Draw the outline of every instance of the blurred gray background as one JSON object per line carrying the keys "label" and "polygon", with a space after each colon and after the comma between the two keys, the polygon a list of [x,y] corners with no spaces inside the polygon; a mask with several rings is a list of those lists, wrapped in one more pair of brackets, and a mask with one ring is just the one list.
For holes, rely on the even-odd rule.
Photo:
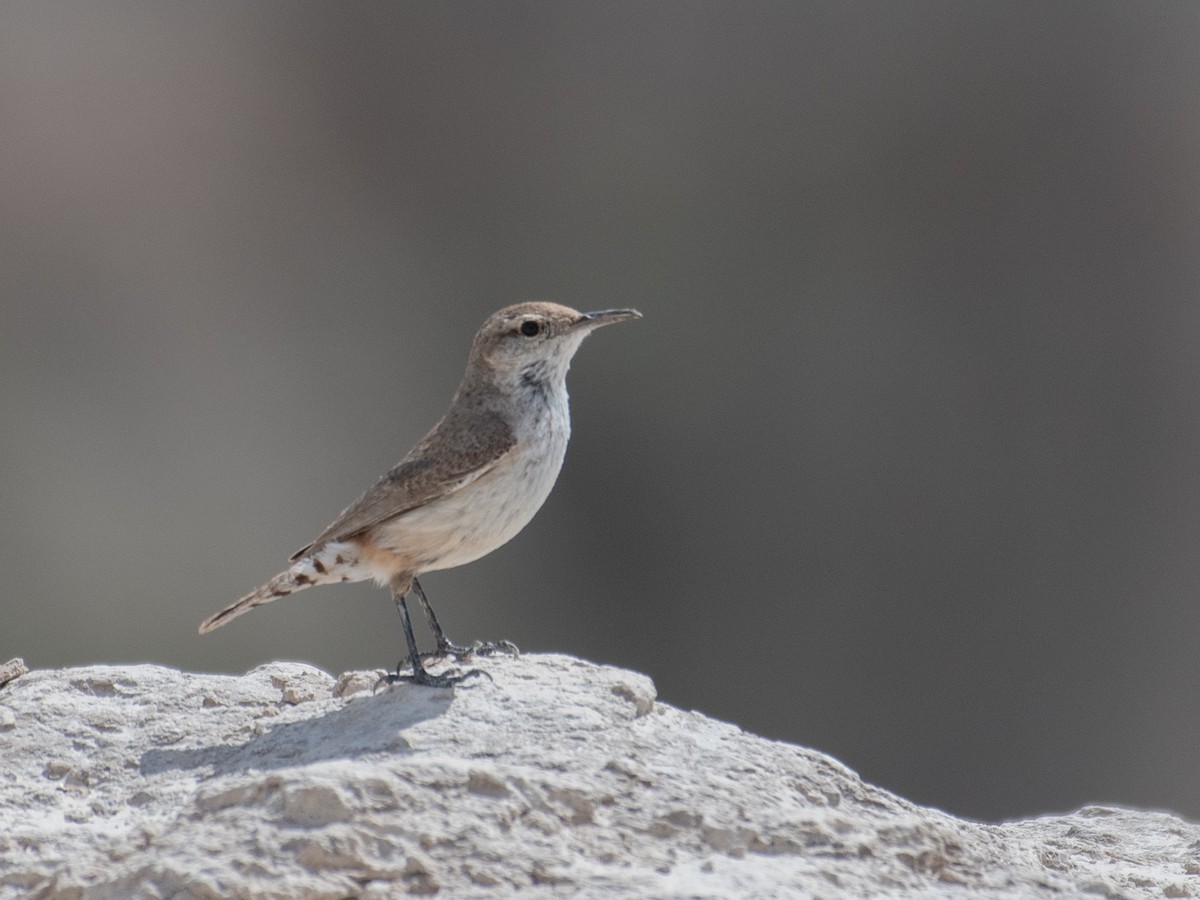
{"label": "blurred gray background", "polygon": [[1200,47],[1200,4],[1072,2],[438,4],[40,2],[0,6],[0,565],[3,571],[0,659],[21,654],[34,667],[138,660],[233,673],[282,657],[337,670],[395,665],[404,644],[387,593],[367,585],[306,591],[201,640],[196,624],[268,577],[416,441],[448,405],[475,329],[495,308],[524,299],[548,298],[583,309],[637,305],[647,318],[591,337],[571,371],[575,434],[557,490],[532,526],[484,561],[424,581],[454,638],[511,638],[527,651],[561,651],[650,673],[664,700],[834,754],[868,778],[918,801],[988,820],[1109,801],[1200,815]]}

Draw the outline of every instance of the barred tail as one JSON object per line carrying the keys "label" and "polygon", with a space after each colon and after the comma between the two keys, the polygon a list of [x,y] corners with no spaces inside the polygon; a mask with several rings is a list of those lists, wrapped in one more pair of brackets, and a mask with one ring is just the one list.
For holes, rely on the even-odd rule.
{"label": "barred tail", "polygon": [[233,619],[255,608],[315,585],[357,580],[364,576],[355,571],[357,560],[351,557],[352,549],[341,543],[326,545],[310,555],[302,557],[289,568],[226,608],[203,621],[199,627],[199,634],[207,634],[223,626]]}

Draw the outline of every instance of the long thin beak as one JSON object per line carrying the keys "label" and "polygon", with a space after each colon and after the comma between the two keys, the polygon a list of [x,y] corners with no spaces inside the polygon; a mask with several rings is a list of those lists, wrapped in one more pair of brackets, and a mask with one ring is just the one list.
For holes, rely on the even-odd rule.
{"label": "long thin beak", "polygon": [[625,320],[642,318],[642,314],[634,309],[625,308],[621,309],[613,309],[590,312],[582,314],[579,320],[574,324],[574,328],[585,328],[590,331],[603,326]]}

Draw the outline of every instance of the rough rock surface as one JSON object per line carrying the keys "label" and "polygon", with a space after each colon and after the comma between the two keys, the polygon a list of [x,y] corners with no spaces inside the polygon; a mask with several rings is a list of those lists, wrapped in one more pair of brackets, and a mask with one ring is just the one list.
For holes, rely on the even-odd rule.
{"label": "rough rock surface", "polygon": [[826,755],[744,733],[734,726],[655,702],[655,686],[643,675],[557,655],[483,661],[490,675],[447,690],[400,685],[373,693],[374,673],[350,673],[338,679],[306,665],[276,662],[239,677],[192,674],[155,666],[103,666],[25,673],[0,689],[0,897],[381,897],[436,893],[456,897],[496,897],[534,888],[539,896],[735,897],[1030,896],[1186,897],[1200,895],[1200,827],[1166,814],[1101,808],[1001,825],[982,825],[916,806],[867,783]]}

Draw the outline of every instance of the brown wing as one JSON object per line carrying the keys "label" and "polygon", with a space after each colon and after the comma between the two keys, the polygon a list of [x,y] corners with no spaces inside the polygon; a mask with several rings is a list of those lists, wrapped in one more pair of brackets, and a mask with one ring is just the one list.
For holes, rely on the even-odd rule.
{"label": "brown wing", "polygon": [[514,446],[515,438],[507,424],[500,416],[475,410],[471,412],[469,427],[457,409],[452,409],[409,454],[350,506],[311,543],[292,555],[292,561],[328,542],[349,539],[380,523],[417,508],[467,485],[494,467]]}

